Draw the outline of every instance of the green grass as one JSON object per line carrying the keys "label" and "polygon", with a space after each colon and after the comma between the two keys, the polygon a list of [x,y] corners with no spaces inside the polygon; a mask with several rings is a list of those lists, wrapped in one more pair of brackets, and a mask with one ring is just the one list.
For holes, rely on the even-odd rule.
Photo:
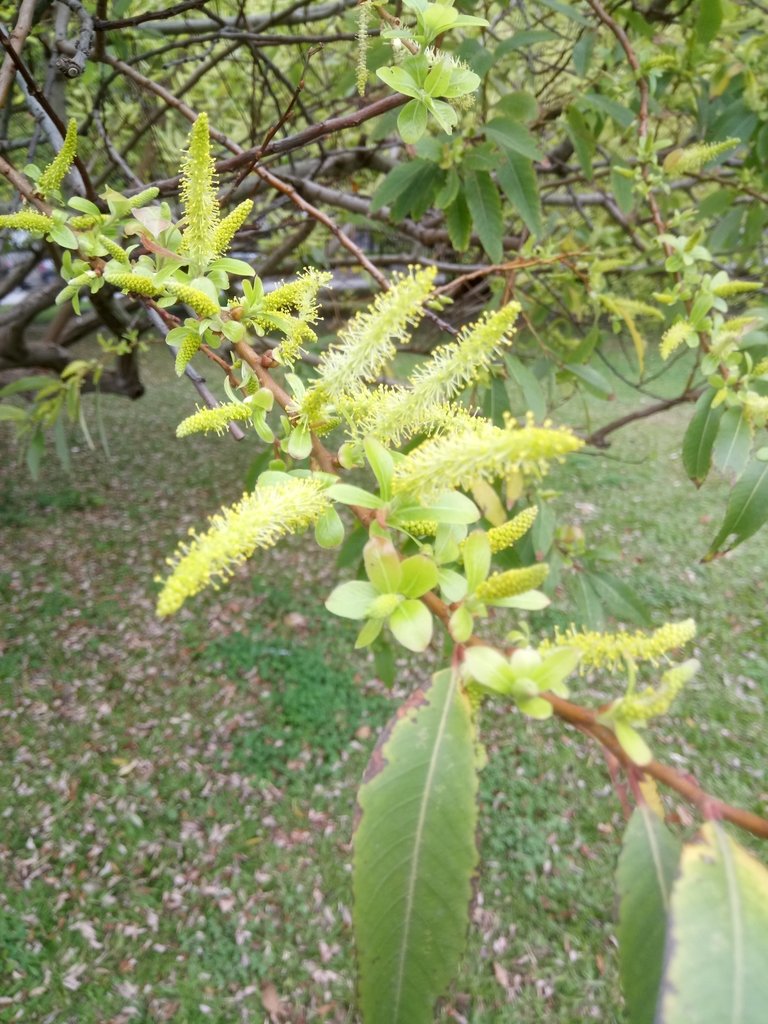
{"label": "green grass", "polygon": [[[354,628],[317,610],[336,580],[332,555],[307,553],[300,538],[241,569],[227,589],[202,595],[171,622],[154,619],[155,576],[180,536],[239,493],[254,449],[226,438],[176,443],[172,429],[196,402],[163,353],[150,354],[151,391],[142,402],[103,401],[113,460],[81,449],[73,454],[76,475],[68,480],[50,459],[42,482],[31,484],[20,467],[6,474],[0,489],[0,724],[6,756],[0,767],[0,1020],[89,1024],[107,1021],[263,1021],[261,987],[274,984],[291,1020],[355,1021],[349,856],[356,788],[377,732],[420,668],[403,658],[394,698],[377,680],[371,660],[352,651]],[[617,987],[612,877],[624,822],[599,750],[555,722],[534,725],[491,706],[482,715],[489,764],[481,775],[481,869],[467,955],[440,1018],[483,1024],[622,1020]],[[654,749],[725,798],[767,813],[765,706],[768,654],[764,633],[768,557],[761,535],[726,559],[705,565],[699,561],[722,513],[725,488],[714,481],[697,494],[683,476],[677,454],[688,410],[676,410],[622,432],[605,457],[579,456],[551,476],[561,521],[577,524],[591,541],[609,540],[625,554],[615,568],[648,604],[653,623],[694,614],[700,626],[695,650],[704,667],[669,719],[650,732]],[[568,621],[575,613],[560,594],[554,610],[530,618],[535,631]],[[610,680],[588,680],[574,687],[576,699],[597,703],[613,692]]]}

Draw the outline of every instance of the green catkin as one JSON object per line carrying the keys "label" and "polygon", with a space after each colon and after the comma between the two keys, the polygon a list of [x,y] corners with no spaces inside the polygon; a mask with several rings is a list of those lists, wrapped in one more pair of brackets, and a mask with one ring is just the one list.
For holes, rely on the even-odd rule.
{"label": "green catkin", "polygon": [[70,169],[76,155],[77,147],[77,122],[71,118],[68,123],[65,137],[60,151],[54,159],[43,171],[37,183],[37,191],[42,195],[47,195],[59,189],[63,180]]}
{"label": "green catkin", "polygon": [[159,194],[159,188],[155,186],[151,186],[131,197],[130,196],[131,208],[133,210],[139,208],[155,199]]}
{"label": "green catkin", "polygon": [[538,514],[538,506],[532,506],[524,510],[507,522],[498,527],[492,527],[488,532],[488,537],[492,553],[497,553],[510,547],[526,534],[533,524]]}
{"label": "green catkin", "polygon": [[177,376],[181,376],[189,362],[200,349],[201,341],[199,335],[190,331],[178,347],[175,362],[175,371]]}
{"label": "green catkin", "polygon": [[0,229],[5,228],[16,228],[37,233],[46,233],[54,227],[54,222],[52,218],[40,213],[23,211],[21,212],[4,215],[0,215]]}
{"label": "green catkin", "polygon": [[229,403],[213,408],[199,409],[196,413],[184,419],[177,427],[176,436],[180,438],[196,433],[215,432],[220,435],[226,431],[230,422],[250,420],[253,414],[254,407],[246,403]]}
{"label": "green catkin", "polygon": [[434,520],[417,520],[409,522],[403,527],[409,533],[416,537],[436,536],[439,524]]}
{"label": "green catkin", "polygon": [[141,295],[146,297],[155,298],[162,295],[162,291],[150,278],[140,275],[129,273],[118,273],[116,274],[110,274],[108,280],[112,284],[121,291],[125,293],[131,293]]}
{"label": "green catkin", "polygon": [[519,595],[539,587],[545,580],[549,571],[549,567],[545,562],[532,566],[493,574],[486,580],[480,583],[476,589],[475,594],[481,601],[491,601]]}
{"label": "green catkin", "polygon": [[688,173],[697,173],[706,163],[727,152],[740,144],[740,139],[732,138],[721,142],[713,143],[700,143],[687,147],[674,150],[667,154],[662,166],[665,173],[681,175]]}
{"label": "green catkin", "polygon": [[200,113],[190,132],[188,148],[182,161],[180,194],[185,213],[186,225],[182,238],[181,251],[189,254],[193,263],[204,266],[214,257],[215,253],[212,240],[219,226],[219,207],[215,184],[215,165],[211,154],[208,118],[205,113]]}
{"label": "green catkin", "polygon": [[176,297],[183,303],[190,307],[200,318],[213,318],[221,312],[219,304],[215,302],[205,293],[188,285],[180,284],[168,281],[165,285],[165,290]]}
{"label": "green catkin", "polygon": [[100,234],[98,237],[98,242],[114,260],[127,265],[131,263],[128,254],[115,242],[107,236]]}
{"label": "green catkin", "polygon": [[364,96],[368,77],[367,61],[368,41],[368,28],[372,4],[367,0],[357,6],[358,27],[357,38],[356,85],[359,96]]}
{"label": "green catkin", "polygon": [[246,199],[227,215],[218,225],[212,236],[211,247],[216,257],[224,254],[229,248],[233,238],[245,222],[253,209],[253,200]]}
{"label": "green catkin", "polygon": [[81,216],[70,218],[67,223],[72,230],[79,231],[87,231],[99,226],[103,223],[106,218],[99,214],[86,214]]}
{"label": "green catkin", "polygon": [[762,287],[762,283],[742,280],[731,280],[712,289],[715,296],[725,298],[740,294],[760,291]]}

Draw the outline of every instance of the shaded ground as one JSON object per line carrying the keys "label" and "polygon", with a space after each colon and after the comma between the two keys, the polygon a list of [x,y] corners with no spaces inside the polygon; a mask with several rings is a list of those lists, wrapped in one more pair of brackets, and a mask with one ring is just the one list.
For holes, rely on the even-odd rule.
{"label": "shaded ground", "polygon": [[[372,664],[349,653],[354,630],[316,610],[336,578],[332,557],[305,553],[298,542],[243,569],[227,591],[202,596],[170,624],[154,619],[154,577],[183,532],[238,494],[254,450],[225,438],[184,443],[173,440],[174,424],[194,406],[194,393],[172,379],[172,362],[159,352],[149,359],[157,380],[141,403],[104,402],[113,460],[82,450],[74,454],[76,477],[68,481],[52,463],[39,485],[11,466],[0,476],[0,729],[5,756],[0,771],[0,1020],[58,1024],[157,1022],[354,1021],[348,856],[355,789],[377,729],[392,710],[392,696],[375,680]],[[482,775],[483,867],[467,959],[442,1017],[471,1023],[619,1021],[611,891],[606,882],[615,865],[623,820],[598,752],[554,723],[533,726],[492,708],[484,716],[490,763]],[[562,513],[593,536],[615,537],[629,558],[623,570],[653,610],[654,622],[693,615],[699,620],[702,673],[680,702],[676,716],[653,735],[654,748],[727,798],[768,812],[765,712],[768,672],[765,620],[767,554],[760,536],[734,556],[705,567],[697,562],[722,510],[723,488],[696,495],[681,475],[677,451],[686,413],[672,413],[620,438],[607,458],[579,457],[553,477],[553,486],[578,492],[578,505],[561,498]],[[605,699],[610,681],[584,691],[585,699]],[[567,606],[533,623],[567,622]]]}

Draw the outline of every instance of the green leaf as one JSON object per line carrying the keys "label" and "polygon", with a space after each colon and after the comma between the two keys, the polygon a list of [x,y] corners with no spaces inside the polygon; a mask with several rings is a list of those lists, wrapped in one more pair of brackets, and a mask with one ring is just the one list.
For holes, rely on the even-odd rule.
{"label": "green leaf", "polygon": [[208,269],[214,271],[218,270],[244,277],[251,277],[255,276],[255,269],[243,260],[231,257],[221,257],[210,264]]}
{"label": "green leaf", "polygon": [[711,560],[727,540],[731,541],[727,550],[731,550],[754,534],[768,519],[768,463],[755,460],[749,464],[731,492],[723,522],[704,560]]}
{"label": "green leaf", "polygon": [[328,549],[340,546],[344,539],[345,532],[343,523],[335,508],[329,508],[319,517],[315,524],[315,539],[320,547]]}
{"label": "green leaf", "polygon": [[683,848],[679,875],[673,889],[667,939],[665,972],[656,1020],[664,1024],[764,1024],[768,1001],[768,870],[729,836],[718,823],[709,822],[702,829],[699,838]]}
{"label": "green leaf", "polygon": [[464,252],[468,247],[471,238],[472,220],[464,194],[460,192],[452,203],[445,210],[446,227],[453,248],[460,252]]}
{"label": "green leaf", "polygon": [[504,356],[504,361],[511,379],[517,384],[521,391],[525,405],[525,411],[531,411],[538,420],[544,419],[547,409],[546,397],[538,379],[532,371],[515,356],[508,354]]}
{"label": "green leaf", "polygon": [[502,117],[495,117],[484,126],[485,135],[494,141],[505,149],[509,149],[533,160],[540,160],[543,155],[532,133],[521,124],[510,118]]}
{"label": "green leaf", "polygon": [[534,589],[522,594],[486,601],[495,607],[511,608],[528,611],[540,611],[552,604],[550,598],[542,592]]}
{"label": "green leaf", "polygon": [[434,561],[424,555],[414,555],[404,560],[401,564],[401,572],[402,576],[398,592],[410,598],[418,598],[436,587],[438,583],[438,569]]}
{"label": "green leaf", "polygon": [[475,531],[466,539],[462,548],[462,554],[468,591],[473,592],[481,582],[486,579],[490,570],[491,560],[491,548],[487,533],[480,531]]}
{"label": "green leaf", "polygon": [[587,107],[591,106],[601,112],[606,114],[622,128],[627,128],[635,121],[635,116],[633,112],[626,107],[607,97],[594,93],[586,93],[583,98],[579,103]]}
{"label": "green leaf", "polygon": [[23,409],[17,406],[0,404],[0,421],[8,421],[21,422],[25,421],[29,418],[29,414]]}
{"label": "green leaf", "polygon": [[423,91],[417,82],[405,68],[396,66],[392,67],[382,67],[376,70],[376,74],[386,85],[394,91],[410,97],[416,98],[422,95]]}
{"label": "green leaf", "polygon": [[536,236],[540,235],[542,230],[541,207],[535,173],[532,161],[518,153],[507,151],[507,159],[497,168],[497,179],[506,196],[515,208],[531,233]]}
{"label": "green leaf", "polygon": [[650,619],[647,606],[638,596],[635,591],[623,581],[605,572],[591,571],[589,575],[589,579],[609,614],[621,621],[634,623],[644,626],[650,626]]}
{"label": "green leaf", "polygon": [[467,582],[464,576],[454,570],[440,568],[438,575],[438,583],[443,598],[449,603],[455,603],[463,600],[467,593]]}
{"label": "green leaf", "polygon": [[628,215],[632,212],[634,204],[634,183],[632,175],[628,176],[620,172],[620,165],[612,167],[610,178],[614,196],[621,212]]}
{"label": "green leaf", "polygon": [[368,609],[379,594],[373,585],[367,581],[356,580],[340,584],[334,589],[325,602],[326,609],[333,614],[346,618],[355,619],[362,619],[366,617]]}
{"label": "green leaf", "polygon": [[355,650],[368,646],[376,640],[382,631],[384,623],[384,619],[370,619],[364,623],[359,632],[355,642]]}
{"label": "green leaf", "polygon": [[672,887],[680,856],[681,844],[647,805],[641,804],[635,809],[625,832],[617,873],[617,888],[620,902],[618,932],[620,973],[630,1024],[653,1024],[662,972],[665,934]]}
{"label": "green leaf", "polygon": [[715,467],[733,482],[743,472],[748,461],[752,442],[752,433],[749,422],[740,408],[727,409],[721,418],[717,435],[712,451],[712,455]]}
{"label": "green leaf", "polygon": [[501,694],[510,694],[515,681],[515,676],[506,658],[494,648],[478,645],[466,649],[464,657],[464,667],[467,674],[474,680],[488,689]]}
{"label": "green leaf", "polygon": [[569,363],[566,370],[583,382],[588,391],[589,391],[597,397],[606,400],[611,400],[614,396],[614,392],[610,384],[604,376],[592,366],[573,363]]}
{"label": "green leaf", "polygon": [[415,181],[430,162],[418,158],[399,165],[389,172],[376,190],[371,201],[371,212],[376,212],[380,210],[386,205],[390,204],[412,188]]}
{"label": "green leaf", "polygon": [[701,486],[708,474],[711,466],[713,444],[718,432],[720,420],[723,414],[723,407],[712,408],[715,390],[707,390],[698,399],[693,416],[688,426],[683,440],[682,451],[683,464],[687,474],[697,487]]}
{"label": "green leaf", "polygon": [[576,605],[581,625],[591,629],[602,629],[605,622],[605,616],[602,603],[585,572],[579,572],[570,577],[568,589]]}
{"label": "green leaf", "polygon": [[722,0],[699,0],[698,7],[698,12],[695,24],[695,34],[698,41],[705,44],[711,42],[717,35],[723,19],[723,13]]}
{"label": "green leaf", "polygon": [[398,605],[389,617],[388,624],[398,642],[408,650],[418,653],[423,652],[431,642],[433,630],[433,621],[431,613],[421,601],[413,599],[404,601]]}
{"label": "green leaf", "polygon": [[401,110],[397,122],[398,130],[404,142],[411,145],[416,142],[425,134],[428,117],[428,111],[426,106],[421,100],[411,99]]}
{"label": "green leaf", "polygon": [[328,488],[326,492],[329,497],[344,504],[355,505],[366,508],[377,509],[383,507],[384,503],[378,496],[353,485],[338,483]]}
{"label": "green leaf", "polygon": [[48,230],[48,235],[50,239],[63,248],[75,250],[78,248],[78,242],[76,237],[69,227],[61,223],[56,223]]}
{"label": "green leaf", "polygon": [[614,724],[615,735],[626,755],[637,765],[642,767],[652,761],[652,753],[646,742],[637,730],[630,724],[622,720],[617,720]]}
{"label": "green leaf", "polygon": [[372,536],[365,546],[363,554],[366,573],[370,581],[377,591],[382,594],[393,594],[400,593],[402,574],[402,565],[398,554],[392,542],[384,537]]}
{"label": "green leaf", "polygon": [[[425,520],[433,520],[440,523],[465,525],[477,521],[480,517],[480,513],[476,506],[470,499],[456,491],[447,491],[442,494],[428,506],[415,506],[399,509],[396,517],[398,521],[404,524],[415,521]],[[336,489],[329,489],[329,493]]]}
{"label": "green leaf", "polygon": [[51,384],[53,378],[46,374],[35,375],[17,379],[0,388],[0,398],[6,398],[16,394],[31,391],[38,390]]}
{"label": "green leaf", "polygon": [[496,105],[495,109],[511,118],[517,122],[527,122],[535,120],[539,111],[539,106],[535,96],[528,92],[520,90],[509,93],[502,97]]}
{"label": "green leaf", "polygon": [[474,225],[483,247],[491,260],[496,263],[500,262],[503,256],[503,247],[502,243],[503,229],[501,203],[498,191],[489,173],[485,171],[476,171],[466,175],[464,182],[464,194]]}
{"label": "green leaf", "polygon": [[527,49],[536,44],[557,40],[558,36],[554,32],[544,29],[533,29],[517,32],[509,38],[501,42],[495,49],[494,55],[496,62],[508,53],[521,49]]}
{"label": "green leaf", "polygon": [[593,177],[592,158],[595,152],[596,144],[594,137],[583,116],[575,106],[569,106],[566,113],[567,132],[573,144],[580,165],[587,179],[591,181]]}
{"label": "green leaf", "polygon": [[363,442],[364,451],[378,483],[382,499],[386,501],[391,497],[391,486],[394,464],[391,453],[374,437],[368,437]]}
{"label": "green leaf", "polygon": [[312,439],[311,434],[308,428],[300,425],[293,427],[285,443],[286,450],[294,459],[299,460],[305,459],[310,455],[312,448]]}
{"label": "green leaf", "polygon": [[572,52],[572,58],[575,69],[579,77],[583,78],[587,75],[591,61],[597,36],[597,33],[593,30],[588,30],[583,33],[575,45]]}
{"label": "green leaf", "polygon": [[364,1024],[432,1024],[434,1003],[453,977],[464,948],[477,852],[475,843],[477,778],[475,737],[470,706],[456,675],[447,669],[435,675],[426,690],[417,690],[386,727],[369,764],[357,799],[361,812],[354,839],[354,922],[360,969],[360,1002]]}
{"label": "green leaf", "polygon": [[581,652],[574,648],[562,647],[545,654],[543,664],[532,671],[532,676],[539,686],[541,692],[551,691],[563,697],[567,696],[567,689],[564,684],[564,680],[575,671],[581,656]]}

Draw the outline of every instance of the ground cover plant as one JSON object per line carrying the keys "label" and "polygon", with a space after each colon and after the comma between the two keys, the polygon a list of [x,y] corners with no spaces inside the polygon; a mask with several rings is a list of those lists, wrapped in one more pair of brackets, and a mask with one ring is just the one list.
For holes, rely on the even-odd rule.
{"label": "ground cover plant", "polygon": [[[223,29],[251,52],[251,88],[261,55],[251,45],[274,16],[176,22],[181,10],[96,20],[77,1],[56,6],[57,56],[44,88],[19,53],[40,43],[25,3],[10,37],[3,34],[2,98],[18,88],[37,124],[33,140],[13,139],[34,158],[41,131],[58,152],[48,163],[0,164],[15,196],[0,225],[30,246],[30,263],[50,252],[63,279],[4,314],[1,350],[12,379],[1,391],[0,415],[14,427],[32,476],[40,475],[49,432],[62,465],[72,470],[70,424],[93,446],[83,396],[90,390],[142,397],[142,333],[151,324],[206,404],[176,425],[177,438],[216,432],[257,439],[243,494],[181,540],[158,582],[156,614],[165,621],[207,589],[221,590],[252,556],[302,534],[340,555],[322,599],[328,612],[357,624],[350,645],[372,650],[376,675],[399,693],[400,705],[378,736],[356,794],[351,861],[357,983],[344,1011],[370,1022],[430,1021],[447,991],[461,963],[480,865],[477,830],[482,778],[492,782],[497,718],[559,720],[600,744],[627,825],[617,871],[619,974],[630,1021],[758,1020],[764,1000],[768,873],[722,822],[764,839],[761,796],[734,805],[678,765],[655,759],[650,726],[694,687],[702,665],[689,651],[698,631],[689,613],[655,622],[647,601],[625,582],[633,548],[572,514],[591,509],[579,493],[577,468],[622,428],[695,401],[679,454],[686,475],[698,488],[716,468],[732,487],[699,557],[713,563],[751,539],[768,517],[768,346],[758,297],[762,222],[750,209],[762,186],[759,24],[749,12],[727,29],[720,2],[669,14],[543,4],[521,9],[522,25],[505,19],[505,9],[410,0],[394,12],[383,3],[357,4],[357,90],[382,82],[389,92],[340,116],[309,115],[303,94],[315,50],[285,59],[277,77],[292,90],[261,142],[237,129],[225,102],[218,126],[179,97],[222,63],[214,47],[185,84],[145,76],[121,44],[112,56],[105,43],[120,27],[173,36]],[[322,627],[292,606],[282,625],[307,632],[321,650],[298,650],[274,628],[209,636],[199,655],[210,665],[252,662],[280,691],[263,690],[272,735],[242,735],[231,745],[232,765],[291,793],[291,771],[328,785],[339,743],[363,708],[385,711],[383,693],[361,702],[322,651]],[[378,283],[380,294],[322,343],[317,327],[334,257],[316,252],[297,276],[265,289],[264,268],[290,258],[309,236],[303,225],[255,268],[240,247],[256,208],[249,192],[266,187],[289,200]],[[318,184],[313,196],[361,215],[358,239],[338,226],[271,160],[379,117],[386,141],[411,158],[400,166],[369,165],[378,186],[363,206]],[[177,174],[153,182],[131,170],[127,159],[143,133],[104,129],[109,80],[93,93],[93,70],[100,64],[159,98],[190,125]],[[387,277],[372,259],[370,227],[377,219],[405,231],[422,248],[444,244],[443,258],[376,255],[403,268]],[[614,397],[613,378],[655,400],[594,426],[592,400],[570,425],[575,399]],[[77,119],[60,117],[65,79],[103,137],[105,157],[82,158]],[[73,359],[66,350],[99,321],[114,334],[97,340],[103,356]],[[503,56],[517,53],[523,88],[511,91],[494,70]],[[78,614],[60,583],[42,604],[57,619]],[[194,367],[204,356],[222,379],[223,404]],[[40,341],[29,326],[54,298],[60,309]],[[545,772],[519,800],[547,809]],[[95,182],[113,164],[129,183],[97,193]],[[514,1000],[522,986],[497,962],[494,981]],[[475,281],[483,311],[449,300]],[[709,43],[726,35],[739,60],[712,58]],[[259,994],[269,1016],[280,1017],[277,991],[266,981]],[[104,948],[89,920],[72,925],[94,950]],[[371,732],[364,723],[338,757],[341,764]],[[296,108],[309,125],[278,140]],[[697,812],[663,804],[659,783]],[[61,983],[76,991],[85,966],[78,963]],[[694,722],[701,733],[720,719],[715,707]],[[619,331],[630,341],[631,364],[611,338]],[[279,603],[280,583],[263,595],[264,610]],[[562,206],[571,214],[543,217],[544,202]],[[305,736],[322,711],[326,723],[310,743]],[[640,324],[656,321],[657,353]],[[226,82],[233,95],[244,82],[236,67]],[[509,237],[504,217],[511,211],[522,227]],[[475,249],[492,261],[476,266],[463,255]],[[331,19],[351,5],[341,3],[314,16]],[[538,929],[528,890],[527,934]],[[19,945],[18,918],[11,912],[9,935]],[[320,75],[334,77],[339,65],[330,57]],[[136,758],[120,766],[121,779],[137,770]],[[67,43],[70,14],[80,33]],[[5,293],[24,279],[14,270]],[[178,790],[194,804],[192,784]]]}

